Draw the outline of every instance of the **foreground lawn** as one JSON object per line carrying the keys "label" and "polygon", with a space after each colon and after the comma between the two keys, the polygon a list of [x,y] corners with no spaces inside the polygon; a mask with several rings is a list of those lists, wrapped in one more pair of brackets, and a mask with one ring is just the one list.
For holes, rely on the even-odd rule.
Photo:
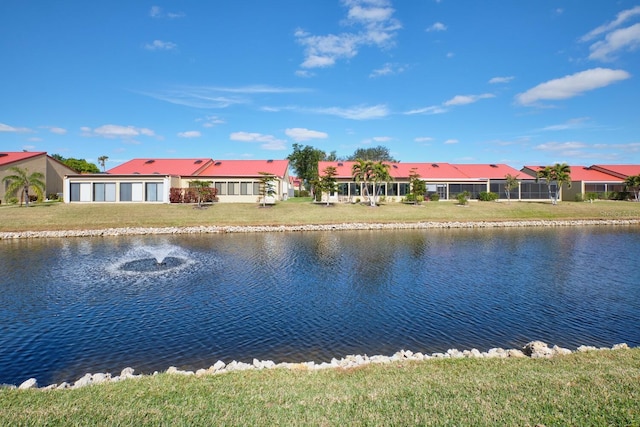
{"label": "foreground lawn", "polygon": [[454,201],[429,202],[419,206],[391,203],[374,208],[362,205],[340,204],[328,207],[311,203],[309,199],[292,199],[264,209],[255,204],[218,203],[203,209],[196,209],[191,205],[145,204],[38,204],[28,207],[0,206],[0,231],[96,229],[118,227],[158,227],[212,225],[285,225],[347,223],[353,222],[376,223],[435,221],[476,221],[578,219],[640,219],[640,203],[628,202],[600,201],[593,203],[563,202],[556,206],[546,202],[471,202],[466,207],[458,206]]}
{"label": "foreground lawn", "polygon": [[0,425],[337,425],[507,425],[532,426],[537,424],[593,426],[608,425],[640,425],[640,348],[626,350],[579,353],[547,359],[449,359],[367,366],[351,370],[303,371],[271,370],[240,372],[198,378],[164,374],[73,390],[53,391],[31,390],[0,390]]}

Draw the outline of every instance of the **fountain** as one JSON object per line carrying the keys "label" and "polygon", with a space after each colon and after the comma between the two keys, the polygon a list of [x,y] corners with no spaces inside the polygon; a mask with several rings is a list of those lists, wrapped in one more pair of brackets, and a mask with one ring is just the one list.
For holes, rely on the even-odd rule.
{"label": "fountain", "polygon": [[149,273],[162,272],[177,269],[185,266],[191,262],[182,249],[176,246],[167,244],[156,246],[140,246],[130,251],[122,258],[126,259],[116,265],[116,270],[128,273]]}

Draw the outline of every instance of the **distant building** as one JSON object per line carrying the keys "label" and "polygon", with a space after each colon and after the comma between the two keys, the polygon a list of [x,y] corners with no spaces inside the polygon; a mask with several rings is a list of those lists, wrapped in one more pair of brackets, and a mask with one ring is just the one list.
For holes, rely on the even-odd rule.
{"label": "distant building", "polygon": [[289,189],[288,160],[215,160],[207,158],[173,159],[145,158],[131,160],[109,170],[104,174],[74,174],[65,177],[65,194],[64,199],[65,203],[84,202],[138,202],[169,203],[171,189],[185,189],[191,187],[193,181],[211,181],[211,186],[217,189],[219,202],[256,202],[260,195],[260,180],[263,176],[260,172],[274,176],[273,184],[276,192],[272,201],[289,198]]}
{"label": "distant building", "polygon": [[9,169],[12,167],[17,167],[28,171],[28,175],[34,172],[39,172],[44,175],[45,189],[45,196],[63,194],[63,180],[65,175],[77,173],[72,169],[50,156],[45,152],[0,152],[0,203],[6,203],[7,199],[6,193],[9,183],[2,183],[4,177],[15,174]]}

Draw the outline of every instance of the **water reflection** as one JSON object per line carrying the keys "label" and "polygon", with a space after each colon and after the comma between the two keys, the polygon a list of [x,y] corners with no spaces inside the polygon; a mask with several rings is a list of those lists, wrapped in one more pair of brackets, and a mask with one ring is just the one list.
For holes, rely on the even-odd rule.
{"label": "water reflection", "polygon": [[[611,345],[620,341],[640,346],[640,271],[634,267],[640,242],[640,229],[630,228],[600,228],[501,230],[457,230],[244,234],[0,241],[0,270],[3,276],[0,298],[0,383],[17,383],[34,376],[41,384],[73,380],[87,372],[118,372],[127,365],[147,374],[173,365],[189,369],[211,366],[217,359],[251,361],[253,357],[277,361],[326,360],[348,354],[390,354],[403,348],[430,353],[455,348],[519,347],[533,338],[568,347]],[[164,269],[156,267],[158,256],[167,261]]]}

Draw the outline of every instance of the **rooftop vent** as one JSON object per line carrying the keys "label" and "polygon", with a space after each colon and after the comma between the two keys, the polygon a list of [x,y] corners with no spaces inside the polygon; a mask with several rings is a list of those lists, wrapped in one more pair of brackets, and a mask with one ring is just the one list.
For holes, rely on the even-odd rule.
{"label": "rooftop vent", "polygon": [[439,167],[439,165],[434,163],[433,165],[432,163],[432,167],[437,168]]}
{"label": "rooftop vent", "polygon": [[154,175],[159,175],[159,172],[153,172]]}
{"label": "rooftop vent", "polygon": [[267,160],[267,163],[273,163],[273,161],[274,160],[271,159]]}
{"label": "rooftop vent", "polygon": [[150,159],[150,160],[145,161],[145,164],[151,164],[155,162],[155,161],[154,159]]}
{"label": "rooftop vent", "polygon": [[336,165],[340,166],[344,166],[345,165],[341,162],[337,162],[339,163]]}
{"label": "rooftop vent", "polygon": [[218,161],[213,164],[216,166],[218,166],[222,164],[220,163],[222,162]]}
{"label": "rooftop vent", "polygon": [[6,153],[0,153],[0,157],[4,157],[9,155]]}
{"label": "rooftop vent", "polygon": [[140,173],[136,171],[137,172],[133,172],[133,174],[139,175]]}
{"label": "rooftop vent", "polygon": [[490,164],[490,167],[495,168],[499,167],[495,164]]}
{"label": "rooftop vent", "polygon": [[394,164],[391,166],[396,169],[398,168],[398,166]]}
{"label": "rooftop vent", "polygon": [[194,160],[194,164],[201,164],[203,161],[199,159],[195,161]]}

